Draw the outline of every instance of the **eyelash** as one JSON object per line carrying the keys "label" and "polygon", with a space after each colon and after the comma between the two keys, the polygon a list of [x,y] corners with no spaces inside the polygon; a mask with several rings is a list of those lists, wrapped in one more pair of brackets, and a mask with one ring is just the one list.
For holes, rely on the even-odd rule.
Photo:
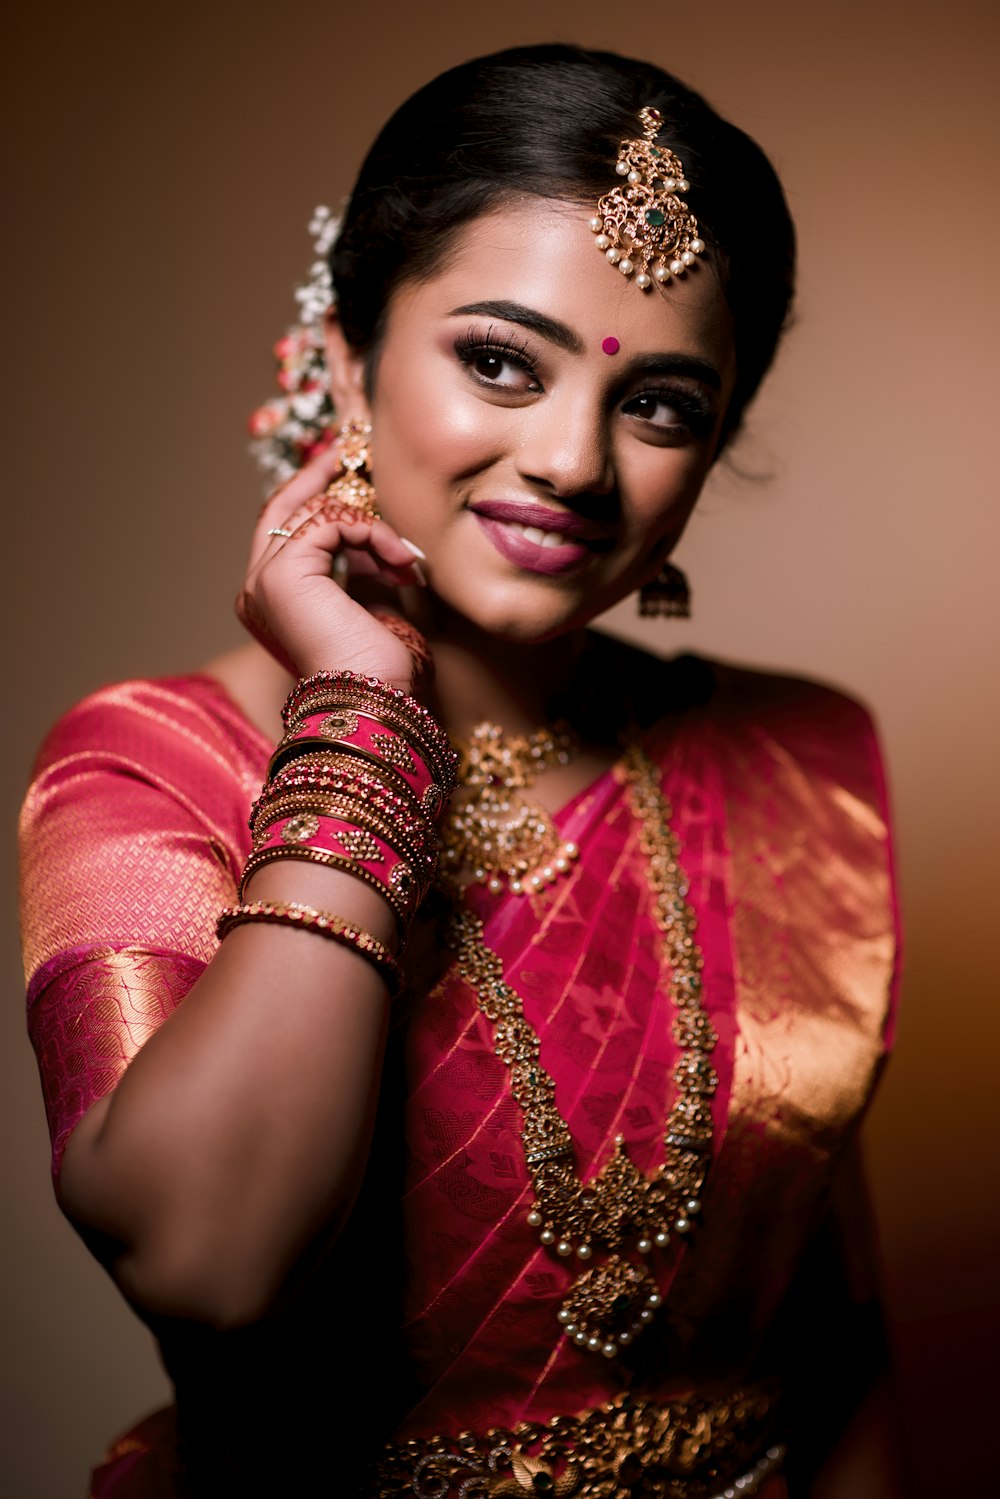
{"label": "eyelash", "polygon": [[[491,329],[484,335],[473,327],[455,342],[456,355],[465,366],[471,367],[477,357],[485,354],[508,360],[533,379],[537,379],[538,365],[525,344],[518,344],[495,335]],[[495,384],[471,370],[475,377],[488,386]]]}
{"label": "eyelash", "polygon": [[711,432],[714,422],[714,411],[708,399],[699,392],[676,386],[652,386],[633,391],[626,401],[626,405],[644,397],[663,402],[673,408],[682,419],[683,425],[696,437],[703,437]]}
{"label": "eyelash", "polygon": [[[485,334],[471,326],[455,343],[455,354],[476,379],[488,388],[503,390],[502,386],[477,373],[471,368],[477,358],[485,355],[507,360],[534,380],[538,380],[538,363],[525,344],[506,339],[494,333],[492,328]],[[697,439],[706,436],[711,432],[714,422],[714,412],[708,399],[699,392],[675,386],[649,386],[629,393],[625,406],[644,397],[669,404],[681,417],[683,426]],[[666,433],[677,428],[661,428]]]}

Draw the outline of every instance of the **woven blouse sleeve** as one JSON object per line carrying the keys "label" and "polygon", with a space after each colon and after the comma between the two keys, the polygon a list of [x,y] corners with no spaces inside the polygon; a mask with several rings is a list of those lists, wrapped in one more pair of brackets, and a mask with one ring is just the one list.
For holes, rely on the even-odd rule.
{"label": "woven blouse sleeve", "polygon": [[111,1091],[138,1050],[184,997],[216,951],[215,922],[220,908],[232,899],[250,841],[245,824],[249,803],[263,773],[265,749],[210,679],[192,677],[160,682],[129,682],[95,693],[63,718],[43,746],[22,813],[20,828],[21,913],[30,1036],[37,1056],[57,1171],[69,1134],[93,1103]]}

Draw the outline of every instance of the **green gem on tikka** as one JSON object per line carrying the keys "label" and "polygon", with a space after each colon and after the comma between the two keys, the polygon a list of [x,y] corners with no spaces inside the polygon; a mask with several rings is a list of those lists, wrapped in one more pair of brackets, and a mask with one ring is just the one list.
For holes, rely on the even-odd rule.
{"label": "green gem on tikka", "polygon": [[666,216],[662,210],[653,208],[646,210],[644,217],[647,223],[652,227],[661,227],[666,221]]}

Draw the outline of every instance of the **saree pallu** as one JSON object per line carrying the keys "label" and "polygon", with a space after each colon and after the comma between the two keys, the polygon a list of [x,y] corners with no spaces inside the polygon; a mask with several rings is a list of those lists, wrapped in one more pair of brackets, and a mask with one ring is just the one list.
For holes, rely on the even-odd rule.
{"label": "saree pallu", "polygon": [[[622,1397],[665,1406],[734,1388],[776,1370],[771,1336],[797,1268],[828,1207],[832,1181],[872,1091],[889,1039],[897,944],[885,795],[874,732],[864,711],[846,697],[811,684],[700,663],[709,688],[650,727],[642,738],[671,803],[704,959],[704,1001],[716,1032],[713,1155],[696,1230],[648,1260],[665,1303],[627,1358],[600,1359],[564,1338],[556,1314],[577,1271],[540,1245],[525,1221],[533,1200],[520,1141],[520,1114],[471,991],[453,970],[425,993],[418,982],[391,1036],[383,1117],[358,1209],[307,1316],[290,1336],[297,1354],[322,1353],[327,1302],[342,1352],[374,1338],[374,1349],[330,1370],[327,1397],[341,1410],[345,1383],[376,1389],[389,1463],[433,1440],[479,1437],[594,1411]],[[250,848],[244,818],[271,749],[209,677],[108,688],[66,717],[46,747],[24,812],[24,902],[31,1024],[57,1153],[90,1103],[110,1090],[142,1042],[182,998],[214,953],[214,923]],[[556,817],[562,836],[581,848],[571,874],[534,897],[469,895],[535,1030],[585,1177],[605,1164],[618,1133],[643,1171],[658,1165],[676,1055],[638,833],[618,766],[576,796]],[[169,1468],[167,1426],[102,1467],[94,1495],[154,1494]],[[173,1358],[181,1423],[211,1446],[213,1415],[189,1360]],[[371,1243],[393,1246],[398,1272],[388,1285],[371,1261]],[[626,1465],[607,1494],[673,1491],[644,1489]],[[759,1474],[759,1494],[781,1495],[781,1478]],[[519,1481],[506,1459],[496,1484]],[[253,1373],[266,1382],[266,1356]]]}

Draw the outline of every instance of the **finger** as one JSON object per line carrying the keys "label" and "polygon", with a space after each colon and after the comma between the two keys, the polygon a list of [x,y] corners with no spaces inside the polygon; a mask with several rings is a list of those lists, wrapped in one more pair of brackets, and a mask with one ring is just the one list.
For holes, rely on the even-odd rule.
{"label": "finger", "polygon": [[319,453],[267,500],[258,517],[251,544],[248,572],[253,571],[275,538],[270,534],[275,528],[294,529],[287,524],[289,518],[312,498],[319,499],[341,468],[338,451],[332,445]]}
{"label": "finger", "polygon": [[379,565],[405,573],[407,581],[425,582],[418,558],[424,555],[402,537],[384,520],[359,517],[357,510],[340,502],[326,500],[302,520],[293,533],[293,540],[309,539],[315,543],[317,533],[332,536],[329,527],[338,526],[340,547],[346,550],[366,553]]}

